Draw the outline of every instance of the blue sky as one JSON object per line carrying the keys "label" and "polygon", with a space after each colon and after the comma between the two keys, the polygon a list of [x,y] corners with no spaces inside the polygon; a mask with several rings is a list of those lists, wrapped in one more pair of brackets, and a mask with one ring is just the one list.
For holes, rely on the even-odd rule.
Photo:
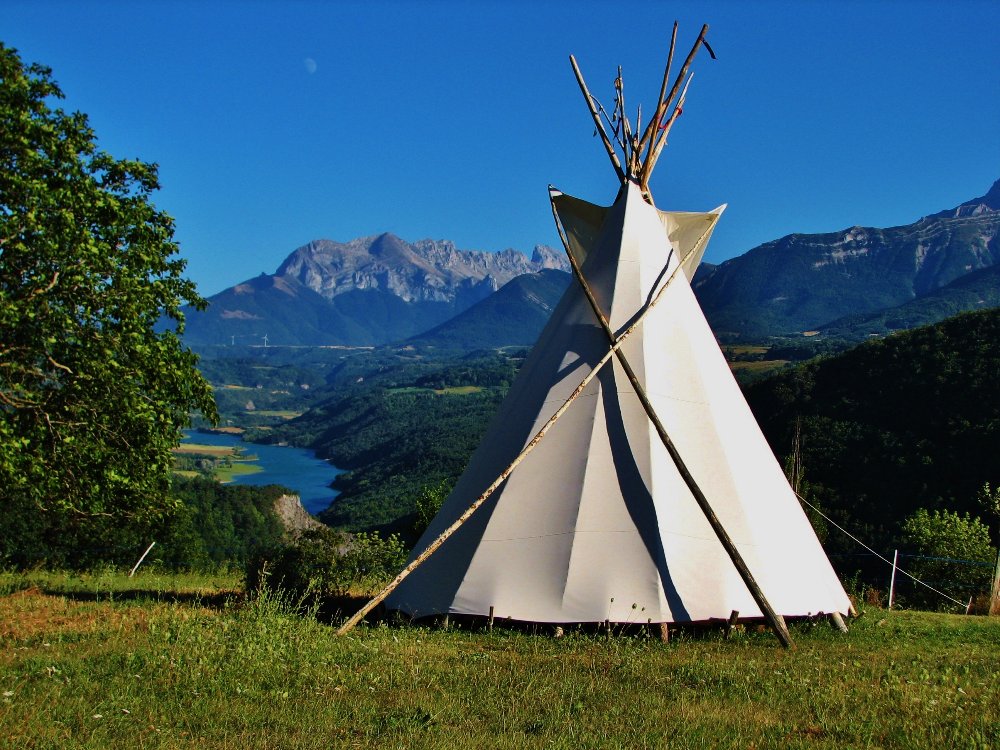
{"label": "blue sky", "polygon": [[650,184],[662,209],[703,210],[730,203],[705,259],[717,262],[789,233],[834,231],[853,225],[896,226],[983,194],[1000,174],[1000,3],[976,1],[570,3],[428,2],[66,2],[3,0],[0,40],[20,50],[23,60],[48,64],[67,96],[65,108],[87,112],[103,148],[116,156],[158,162],[163,187],[154,201],[174,217],[188,272],[205,296],[277,266],[294,249],[317,237],[342,240],[390,231],[406,239],[451,239],[464,249],[529,251],[537,243],[559,246],[545,192],[548,184],[597,203],[610,203],[616,190],[614,175],[594,132],[567,59],[575,53],[591,89],[610,109],[617,64],[624,67],[626,106],[653,107],[674,19],[680,21],[679,56],[684,56],[704,22],[718,61],[700,51],[688,100]]}

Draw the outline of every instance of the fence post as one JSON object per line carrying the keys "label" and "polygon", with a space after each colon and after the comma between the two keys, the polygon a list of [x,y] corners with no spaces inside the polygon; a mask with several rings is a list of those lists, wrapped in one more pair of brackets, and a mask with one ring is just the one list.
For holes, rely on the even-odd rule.
{"label": "fence post", "polygon": [[892,567],[892,571],[888,602],[888,609],[892,608],[894,600],[895,582],[898,563],[898,558],[899,554],[898,549],[895,549]]}
{"label": "fence post", "polygon": [[1000,615],[1000,548],[999,546],[995,565],[990,597],[987,607],[987,616]]}

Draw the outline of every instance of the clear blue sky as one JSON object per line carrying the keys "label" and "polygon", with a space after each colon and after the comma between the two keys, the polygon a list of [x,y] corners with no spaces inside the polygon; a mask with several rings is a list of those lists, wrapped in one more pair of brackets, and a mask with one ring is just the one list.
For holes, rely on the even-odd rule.
{"label": "clear blue sky", "polygon": [[428,2],[126,2],[3,0],[0,40],[20,50],[23,59],[48,64],[67,95],[66,108],[88,112],[102,147],[116,156],[158,162],[163,186],[155,202],[174,217],[188,272],[205,296],[277,266],[290,251],[314,238],[347,239],[390,231],[406,239],[451,239],[464,249],[531,249],[538,242],[558,246],[546,194],[547,184],[595,202],[610,203],[616,190],[613,173],[593,130],[566,58],[575,53],[593,93],[610,105],[617,64],[624,67],[627,108],[654,106],[673,19],[680,21],[679,55],[685,55],[703,22],[719,60],[699,52],[688,102],[650,184],[660,209],[703,210],[729,202],[706,259],[715,263],[788,233],[834,231],[854,224],[891,227],[983,194],[1000,175],[1000,1],[974,1],[570,3]]}

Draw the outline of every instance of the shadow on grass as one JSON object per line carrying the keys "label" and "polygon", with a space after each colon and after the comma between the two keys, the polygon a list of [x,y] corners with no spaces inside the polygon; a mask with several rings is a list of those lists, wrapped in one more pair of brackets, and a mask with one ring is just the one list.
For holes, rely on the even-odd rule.
{"label": "shadow on grass", "polygon": [[246,599],[244,592],[237,590],[226,590],[208,593],[167,591],[148,589],[131,589],[108,591],[83,591],[47,586],[42,586],[37,589],[45,595],[63,597],[70,600],[81,602],[131,602],[180,604],[222,610],[227,604],[240,603]]}

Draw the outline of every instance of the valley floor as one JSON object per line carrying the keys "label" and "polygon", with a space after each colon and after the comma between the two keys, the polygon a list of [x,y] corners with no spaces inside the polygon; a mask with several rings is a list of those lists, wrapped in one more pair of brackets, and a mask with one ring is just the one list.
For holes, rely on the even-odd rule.
{"label": "valley floor", "polygon": [[245,602],[236,577],[105,574],[0,574],[0,748],[327,748],[336,747],[627,748],[644,747],[697,748],[984,748],[1000,746],[1000,685],[996,667],[1000,644],[1000,619],[869,609],[844,637],[824,624],[793,626],[798,649],[786,653],[768,633],[742,631],[726,642],[717,631],[679,636],[666,645],[652,638],[571,633],[560,639],[497,628],[492,632],[377,626],[361,628],[342,638],[313,618],[293,616],[273,595]]}

